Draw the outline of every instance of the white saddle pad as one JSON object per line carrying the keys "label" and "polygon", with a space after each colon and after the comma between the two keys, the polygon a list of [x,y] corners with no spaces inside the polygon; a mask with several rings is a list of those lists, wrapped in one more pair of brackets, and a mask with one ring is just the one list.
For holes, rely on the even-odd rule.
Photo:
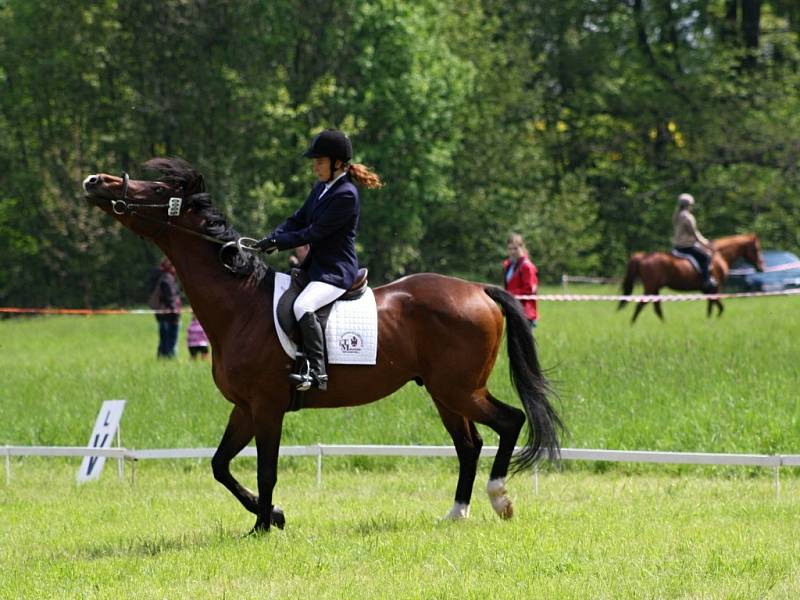
{"label": "white saddle pad", "polygon": [[[363,296],[357,300],[335,302],[327,322],[325,333],[329,364],[376,365],[378,331],[377,324],[377,307],[372,289],[368,287]],[[277,312],[278,301],[291,284],[291,277],[284,273],[276,273],[273,300],[273,317],[280,342],[287,355],[294,359],[298,348],[278,323]]]}

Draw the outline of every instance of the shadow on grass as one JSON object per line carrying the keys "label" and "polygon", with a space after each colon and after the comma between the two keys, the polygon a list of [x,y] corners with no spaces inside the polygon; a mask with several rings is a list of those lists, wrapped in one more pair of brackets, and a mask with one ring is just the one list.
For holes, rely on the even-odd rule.
{"label": "shadow on grass", "polygon": [[73,556],[79,559],[92,560],[111,558],[143,558],[159,556],[170,552],[188,550],[197,550],[232,542],[237,542],[246,539],[247,530],[230,530],[219,527],[212,531],[188,533],[173,536],[161,535],[155,535],[150,538],[142,536],[136,536],[130,539],[109,540],[99,541],[94,544],[79,547]]}

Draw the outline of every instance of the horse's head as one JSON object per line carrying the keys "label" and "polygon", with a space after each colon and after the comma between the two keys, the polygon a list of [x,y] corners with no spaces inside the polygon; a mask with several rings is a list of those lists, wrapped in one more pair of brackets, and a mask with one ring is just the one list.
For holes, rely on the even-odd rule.
{"label": "horse's head", "polygon": [[751,234],[748,241],[744,247],[743,258],[754,266],[759,271],[763,271],[765,266],[761,250],[760,242],[756,234]]}
{"label": "horse's head", "polygon": [[157,180],[133,180],[125,172],[120,177],[102,173],[87,176],[83,182],[83,187],[89,201],[113,216],[124,225],[140,235],[153,239],[168,221],[191,227],[191,220],[186,217],[193,196],[204,192],[204,182],[202,176],[183,160],[176,158],[155,158],[142,165],[148,170],[157,173]]}
{"label": "horse's head", "polygon": [[191,165],[179,158],[155,158],[144,163],[143,168],[156,174],[156,180],[133,180],[124,172],[121,177],[101,173],[87,176],[82,183],[87,199],[137,234],[159,243],[168,236],[181,236],[180,246],[191,237],[199,237],[218,245],[221,260],[230,271],[238,275],[246,276],[256,272],[260,274],[265,270],[264,264],[251,253],[242,251],[241,238],[224,217],[211,203],[210,195],[206,193],[203,177]]}

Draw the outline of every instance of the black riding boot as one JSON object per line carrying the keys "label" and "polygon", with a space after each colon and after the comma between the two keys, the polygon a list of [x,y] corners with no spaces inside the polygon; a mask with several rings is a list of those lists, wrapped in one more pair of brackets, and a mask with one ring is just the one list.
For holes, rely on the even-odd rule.
{"label": "black riding boot", "polygon": [[325,366],[324,339],[324,334],[316,314],[312,312],[306,312],[298,322],[303,344],[303,353],[309,364],[309,369],[299,374],[290,374],[290,379],[297,382],[297,390],[304,391],[309,389],[312,385],[323,391],[327,389],[327,383],[328,379]]}
{"label": "black riding boot", "polygon": [[716,291],[718,286],[718,282],[715,277],[711,274],[710,267],[704,271],[703,276],[704,280],[702,286],[702,291],[706,293],[712,293]]}

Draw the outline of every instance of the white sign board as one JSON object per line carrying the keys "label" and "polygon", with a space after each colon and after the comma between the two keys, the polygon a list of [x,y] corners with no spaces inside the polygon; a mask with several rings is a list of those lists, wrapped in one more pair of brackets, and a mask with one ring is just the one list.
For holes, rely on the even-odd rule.
{"label": "white sign board", "polygon": [[[103,404],[97,418],[88,446],[90,448],[109,448],[117,431],[126,400],[106,400]],[[99,478],[106,459],[102,456],[86,456],[83,460],[76,479],[79,483]]]}

